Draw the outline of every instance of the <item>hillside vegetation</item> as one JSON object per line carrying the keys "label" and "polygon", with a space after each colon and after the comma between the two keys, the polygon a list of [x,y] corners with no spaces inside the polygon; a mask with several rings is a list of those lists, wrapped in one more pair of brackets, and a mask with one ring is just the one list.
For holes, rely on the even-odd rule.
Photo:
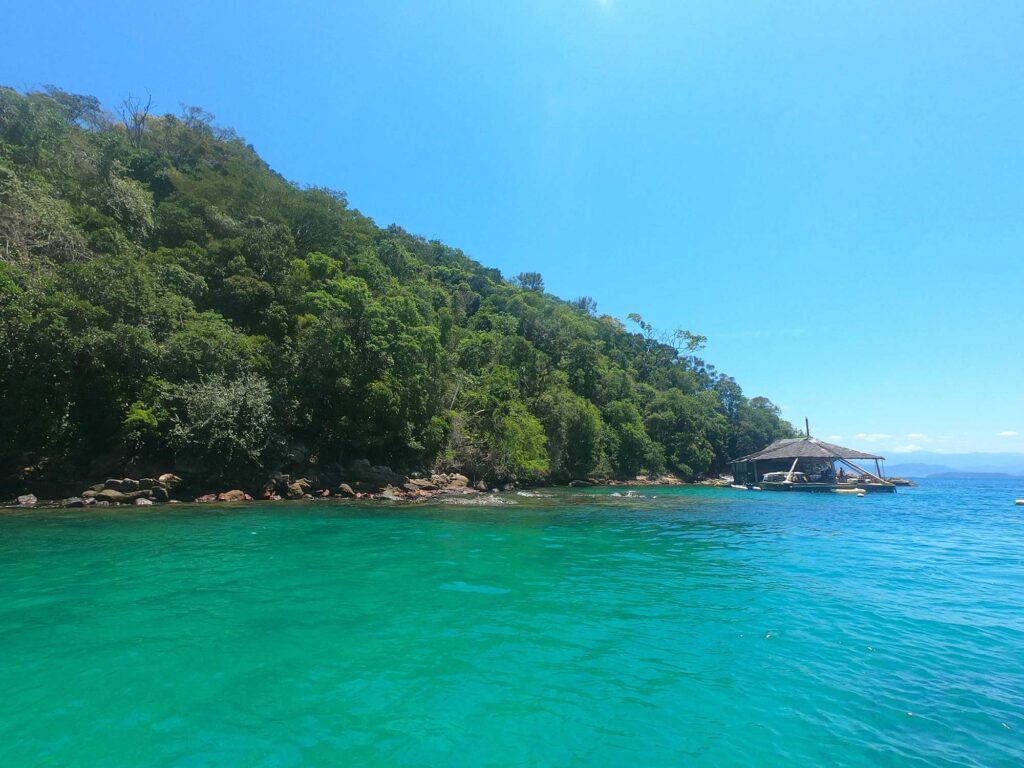
{"label": "hillside vegetation", "polygon": [[180,115],[150,116],[145,105],[129,99],[114,118],[96,100],[50,87],[30,94],[0,87],[0,481],[8,488],[59,477],[94,478],[139,467],[172,470],[199,483],[256,485],[272,471],[333,470],[360,458],[406,471],[432,469],[462,472],[475,479],[536,483],[673,471],[689,479],[720,470],[729,459],[793,433],[768,399],[745,397],[737,383],[697,358],[704,338],[682,331],[661,334],[634,314],[631,332],[616,318],[598,315],[592,298],[564,301],[544,292],[542,276],[530,272],[510,281],[442,242],[423,240],[396,226],[381,228],[349,206],[344,193],[292,184],[271,170],[250,146],[199,108],[185,108]]}

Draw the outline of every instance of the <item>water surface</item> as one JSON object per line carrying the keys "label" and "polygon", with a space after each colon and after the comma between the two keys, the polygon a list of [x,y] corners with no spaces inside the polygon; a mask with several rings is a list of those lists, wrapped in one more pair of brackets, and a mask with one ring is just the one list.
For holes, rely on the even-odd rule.
{"label": "water surface", "polygon": [[448,504],[275,503],[247,507],[169,506],[136,510],[0,512],[0,765],[149,766],[451,765],[456,766],[769,765],[1015,766],[1024,764],[1024,509],[1012,505],[1024,488],[1010,481],[927,481],[922,488],[863,498],[706,489],[641,489],[638,497],[615,496],[612,489],[507,494]]}

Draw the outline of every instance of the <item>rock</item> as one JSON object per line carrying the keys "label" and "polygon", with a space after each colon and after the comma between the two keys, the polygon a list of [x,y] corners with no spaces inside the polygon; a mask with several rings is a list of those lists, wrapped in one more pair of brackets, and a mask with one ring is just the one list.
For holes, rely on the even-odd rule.
{"label": "rock", "polygon": [[109,479],[105,482],[102,490],[112,490],[122,492],[134,492],[140,489],[139,481],[129,478],[122,479]]}
{"label": "rock", "polygon": [[473,486],[474,489],[481,492],[487,492],[488,488],[485,482],[479,479]]}
{"label": "rock", "polygon": [[447,485],[449,479],[447,475],[441,474],[433,474],[430,479],[431,483],[439,487],[443,487]]}
{"label": "rock", "polygon": [[287,490],[285,497],[289,499],[301,499],[305,494],[305,488],[297,481],[293,483],[291,483],[287,486]]}
{"label": "rock", "polygon": [[201,495],[193,500],[197,503],[205,503],[216,502],[218,499],[217,494],[211,494],[213,493]]}
{"label": "rock", "polygon": [[402,488],[407,491],[413,493],[417,493],[421,490],[420,486],[412,482],[408,482],[403,484]]}
{"label": "rock", "polygon": [[163,486],[169,491],[171,491],[183,482],[182,478],[170,473],[166,473],[159,476],[158,481]]}
{"label": "rock", "polygon": [[469,486],[469,478],[461,474],[456,473],[449,476],[448,486],[454,488],[465,488]]}
{"label": "rock", "polygon": [[90,486],[89,490],[97,493],[105,489],[105,484],[101,483]]}
{"label": "rock", "polygon": [[81,495],[83,499],[87,499],[91,498],[94,499],[97,495],[98,491],[91,489],[84,491]]}
{"label": "rock", "polygon": [[341,483],[337,488],[335,494],[338,496],[345,498],[351,498],[356,496],[355,492],[351,486],[345,483]]}
{"label": "rock", "polygon": [[407,488],[410,484],[418,490],[433,491],[440,489],[438,485],[430,480],[418,478],[412,478],[406,486]]}
{"label": "rock", "polygon": [[515,484],[510,482],[510,483],[505,484],[502,488],[503,490],[507,492],[511,492],[516,490],[516,488]]}
{"label": "rock", "polygon": [[19,505],[26,506],[31,506],[35,505],[38,501],[37,497],[33,494],[29,493],[17,497],[16,501]]}
{"label": "rock", "polygon": [[63,500],[60,506],[67,508],[79,508],[85,506],[85,502],[83,498],[79,497],[70,497]]}
{"label": "rock", "polygon": [[152,478],[142,478],[138,481],[139,485],[139,489],[151,489],[157,487],[159,484],[157,480]]}
{"label": "rock", "polygon": [[222,502],[253,501],[252,497],[248,494],[241,490],[235,489],[217,494],[217,500]]}
{"label": "rock", "polygon": [[153,500],[144,497],[140,497],[135,499],[135,505],[140,506],[148,506],[154,504]]}
{"label": "rock", "polygon": [[169,502],[169,493],[165,487],[157,485],[150,489],[152,495],[152,499],[157,502]]}
{"label": "rock", "polygon": [[131,503],[138,499],[143,498],[149,500],[151,499],[153,494],[152,490],[146,489],[148,490],[139,490],[122,493],[126,502]]}
{"label": "rock", "polygon": [[113,489],[106,489],[99,492],[95,497],[97,502],[116,503],[131,503],[133,500],[120,491]]}
{"label": "rock", "polygon": [[384,466],[374,466],[364,459],[351,462],[345,473],[346,479],[374,484],[378,487],[383,487],[388,485],[397,486],[404,485],[407,480],[404,476],[394,472],[391,468]]}
{"label": "rock", "polygon": [[405,497],[398,489],[391,485],[387,485],[380,495],[381,498],[387,500],[401,500]]}

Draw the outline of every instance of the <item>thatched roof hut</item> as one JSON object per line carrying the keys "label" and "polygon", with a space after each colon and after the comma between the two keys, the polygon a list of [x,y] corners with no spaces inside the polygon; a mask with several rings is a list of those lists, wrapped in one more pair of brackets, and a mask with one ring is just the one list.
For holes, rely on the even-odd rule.
{"label": "thatched roof hut", "polygon": [[806,437],[777,440],[760,451],[732,460],[734,482],[741,484],[757,484],[767,472],[792,471],[798,467],[810,473],[831,467],[836,461],[869,475],[867,471],[852,464],[851,460],[871,460],[875,462],[875,476],[881,479],[881,471],[878,462],[883,461],[884,457],[832,444],[806,435]]}

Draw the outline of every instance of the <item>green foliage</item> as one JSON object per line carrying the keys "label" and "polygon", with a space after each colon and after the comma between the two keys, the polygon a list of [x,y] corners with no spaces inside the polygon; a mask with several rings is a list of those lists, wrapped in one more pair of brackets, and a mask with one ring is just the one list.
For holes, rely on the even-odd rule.
{"label": "green foliage", "polygon": [[545,293],[541,274],[527,271],[509,281],[448,245],[412,236],[397,226],[381,229],[349,205],[344,193],[322,188],[301,189],[279,177],[242,141],[199,107],[185,107],[180,115],[149,115],[137,99],[125,107],[121,126],[94,99],[51,87],[27,94],[0,87],[0,395],[0,484],[28,469],[86,474],[136,461],[175,469],[197,481],[252,482],[268,470],[313,462],[326,467],[362,458],[404,469],[459,469],[485,482],[540,482],[672,470],[691,477],[720,470],[729,459],[793,432],[765,398],[747,399],[734,381],[695,356],[708,340],[689,331],[659,332],[639,315],[629,316],[641,332],[631,334],[617,319],[599,315],[592,297],[565,302]]}

